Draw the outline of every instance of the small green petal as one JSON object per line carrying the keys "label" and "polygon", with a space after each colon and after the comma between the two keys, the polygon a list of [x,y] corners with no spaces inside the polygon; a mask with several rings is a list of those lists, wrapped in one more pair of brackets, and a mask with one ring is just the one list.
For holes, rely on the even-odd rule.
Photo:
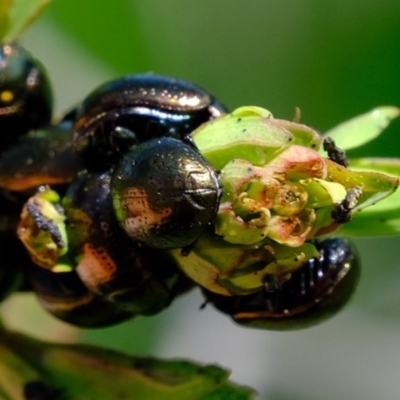
{"label": "small green petal", "polygon": [[294,144],[300,145],[306,147],[313,148],[311,149],[317,150],[321,147],[322,140],[321,136],[314,130],[310,127],[305,125],[290,121],[285,120],[275,119],[278,125],[287,130],[293,134],[295,138]]}
{"label": "small green petal", "polygon": [[326,181],[322,179],[314,178],[313,179],[301,180],[300,183],[305,189],[308,193],[308,198],[307,207],[314,208],[318,208],[330,206],[343,200],[346,195],[346,191],[343,185],[335,182]]}
{"label": "small green petal", "polygon": [[309,259],[319,255],[313,244],[305,243],[297,247],[290,247],[269,241],[259,246],[243,246],[231,244],[216,236],[207,234],[202,236],[188,255],[183,256],[179,249],[170,252],[180,268],[195,282],[213,292],[228,296],[240,294],[241,295],[249,294],[263,287],[266,275],[281,276],[292,272],[302,266]]}
{"label": "small green petal", "polygon": [[244,106],[238,108],[234,110],[231,114],[233,117],[242,117],[257,116],[267,118],[271,118],[273,117],[272,113],[268,110],[261,107],[255,106]]}
{"label": "small green petal", "polygon": [[293,272],[297,269],[304,265],[304,263],[312,258],[320,256],[318,252],[315,247],[312,243],[305,243],[300,246],[295,248],[286,246],[287,245],[274,244],[273,249],[276,260],[278,260],[271,263],[269,263],[264,272],[272,275],[281,276]]}
{"label": "small green petal", "polygon": [[392,106],[382,106],[374,109],[366,113],[351,119],[340,124],[326,132],[322,137],[331,137],[335,142],[337,146],[343,150],[347,150],[358,147],[378,137],[382,132],[390,123],[394,119],[400,115],[400,108]]}
{"label": "small green petal", "polygon": [[[351,162],[352,169],[358,171],[368,171],[376,173],[387,174],[397,180],[400,175],[400,159],[394,158],[362,158],[358,159],[352,159]],[[379,213],[379,214],[387,212],[392,213],[398,213],[400,216],[400,192],[398,189],[395,193],[367,210],[363,211],[363,214],[374,213]]]}
{"label": "small green petal", "polygon": [[237,215],[234,211],[229,209],[222,211],[220,210],[215,221],[215,233],[223,237],[224,240],[230,243],[245,245],[257,244],[258,243],[267,237],[268,229],[268,223],[270,219],[270,212],[267,208],[259,207],[257,215],[257,221],[263,221],[262,225],[259,224],[255,225],[252,221],[246,222]]}
{"label": "small green petal", "polygon": [[354,211],[359,211],[380,201],[387,197],[396,191],[399,185],[399,178],[383,174],[379,172],[361,171],[351,170],[343,167],[329,160],[325,160],[328,167],[328,176],[330,180],[341,184],[348,190],[357,187],[361,187],[362,191],[358,204]]}
{"label": "small green petal", "polygon": [[273,249],[275,260],[267,264],[261,269],[257,268],[240,269],[235,271],[227,278],[219,282],[236,294],[248,294],[242,292],[246,289],[248,293],[256,291],[265,286],[265,279],[267,275],[281,278],[291,273],[300,268],[311,258],[319,256],[318,252],[311,243],[306,243],[301,246],[294,248],[283,245],[274,244]]}
{"label": "small green petal", "polygon": [[[366,209],[362,212],[354,215],[351,221],[341,228],[340,234],[362,236],[395,235],[400,234],[400,192],[398,189],[395,193],[381,201],[372,207]],[[395,178],[400,176],[400,159],[388,158],[363,158],[359,159],[351,159],[351,167],[356,170],[388,174]]]}
{"label": "small green petal", "polygon": [[193,140],[203,155],[217,170],[221,169],[230,161],[234,159],[244,159],[249,161],[254,165],[261,166],[267,164],[283,148],[288,145],[298,145],[318,149],[321,140],[319,135],[312,129],[303,125],[288,121],[274,119],[269,111],[256,107],[247,106],[239,108],[230,114],[204,124],[192,133]]}
{"label": "small green petal", "polygon": [[188,255],[182,256],[180,249],[174,250],[170,252],[180,268],[193,280],[201,286],[221,295],[246,294],[251,293],[262,285],[262,276],[259,276],[257,284],[252,284],[251,288],[233,288],[229,280],[232,274],[241,274],[237,270],[242,270],[245,274],[262,270],[266,265],[275,260],[270,250],[263,247],[248,247],[231,244],[216,236],[207,234],[202,236]]}
{"label": "small green petal", "polygon": [[294,139],[291,133],[270,122],[270,118],[263,118],[258,116],[238,117],[233,115],[229,115],[205,124],[193,132],[193,140],[205,158],[218,170],[222,169],[228,162],[234,159],[244,159],[249,161],[254,165],[265,165],[273,157],[275,152],[284,146],[292,143]]}

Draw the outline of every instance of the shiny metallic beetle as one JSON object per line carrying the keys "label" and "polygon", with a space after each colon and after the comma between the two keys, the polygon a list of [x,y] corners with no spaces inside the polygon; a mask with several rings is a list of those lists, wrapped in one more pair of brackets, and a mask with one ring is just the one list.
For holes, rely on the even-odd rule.
{"label": "shiny metallic beetle", "polygon": [[49,123],[52,116],[52,107],[53,103],[51,87],[45,70],[41,63],[22,47],[18,43],[0,44],[0,150],[16,142],[20,136],[26,134],[29,130],[38,128]]}
{"label": "shiny metallic beetle", "polygon": [[52,110],[52,93],[50,83],[43,65],[18,43],[0,44],[0,223],[0,252],[2,261],[0,267],[0,299],[4,298],[14,290],[27,290],[31,289],[28,277],[30,271],[37,268],[26,251],[16,234],[22,206],[41,184],[52,184],[62,191],[64,184],[70,182],[80,169],[78,158],[72,148],[72,122],[70,116],[55,124],[51,124]]}
{"label": "shiny metallic beetle", "polygon": [[[225,108],[201,88],[185,81],[154,75],[134,75],[106,83],[93,92],[58,124],[50,125],[52,100],[49,82],[41,65],[19,46],[14,44],[0,46],[0,93],[0,203],[7,212],[1,215],[1,252],[6,260],[9,249],[17,254],[11,267],[3,263],[0,269],[0,299],[24,284],[25,276],[30,276],[32,286],[44,307],[55,316],[67,322],[84,327],[108,326],[138,315],[152,315],[166,308],[176,296],[191,288],[193,284],[176,266],[165,249],[189,247],[212,222],[219,203],[222,189],[218,174],[206,161],[187,136],[200,125],[226,112]],[[349,298],[357,282],[359,267],[353,249],[345,239],[326,239],[316,245],[322,256],[307,262],[283,283],[271,279],[260,292],[242,296],[221,296],[204,290],[207,300],[240,324],[270,329],[290,329],[313,325],[335,313]],[[53,184],[64,196],[59,209],[65,211],[69,248],[57,261],[72,267],[64,273],[33,264],[21,247],[14,233],[21,206],[33,189],[42,184]],[[40,209],[30,211],[40,216]]]}
{"label": "shiny metallic beetle", "polygon": [[68,116],[58,123],[51,124],[53,102],[52,89],[45,69],[42,64],[20,45],[16,43],[0,45],[0,188],[14,192],[19,192],[31,189],[43,184],[62,184],[71,181],[76,174],[81,168],[79,159],[72,147],[72,114]]}
{"label": "shiny metallic beetle", "polygon": [[346,239],[338,238],[331,238],[315,244],[322,256],[310,260],[302,267],[293,273],[288,281],[273,289],[270,284],[265,289],[249,295],[241,296],[223,296],[205,290],[203,291],[208,302],[224,313],[230,315],[235,322],[247,326],[264,329],[279,330],[298,329],[314,325],[336,314],[349,300],[357,285],[360,273],[360,267],[358,258],[352,245]]}
{"label": "shiny metallic beetle", "polygon": [[[65,321],[79,326],[92,327],[108,326],[137,315],[152,315],[159,312],[170,304],[174,297],[191,286],[187,277],[173,265],[165,253],[136,246],[119,226],[114,215],[110,192],[110,173],[99,174],[83,172],[76,177],[68,189],[62,203],[62,211],[66,217],[66,227],[70,241],[68,251],[57,261],[62,264],[69,264],[72,270],[65,272],[48,270],[48,264],[30,270],[33,287],[45,309],[57,317]],[[30,229],[22,218],[19,229],[25,232]],[[39,216],[42,209],[38,208],[27,212]],[[43,254],[38,254],[36,259],[39,264]],[[56,243],[64,247],[66,243]],[[29,204],[35,205],[34,199]]]}
{"label": "shiny metallic beetle", "polygon": [[[89,327],[110,325],[138,314],[154,314],[167,306],[177,294],[187,289],[191,284],[184,274],[173,266],[167,254],[144,248],[140,248],[121,230],[115,218],[110,195],[110,180],[112,165],[102,174],[78,173],[83,167],[81,163],[82,159],[74,150],[71,139],[72,125],[79,111],[73,110],[57,125],[48,125],[37,131],[33,130],[0,154],[0,186],[13,196],[28,192],[42,184],[52,184],[64,191],[64,186],[72,181],[63,202],[69,221],[68,227],[73,246],[77,246],[76,242],[86,232],[85,240],[77,247],[71,248],[72,259],[80,258],[81,262],[71,272],[57,273],[25,263],[34,289],[45,308],[59,318],[76,325]],[[198,234],[208,222],[209,218],[205,214],[213,215],[220,193],[220,185],[215,172],[205,161],[189,140],[184,144],[184,136],[201,123],[222,111],[222,106],[210,105],[213,100],[210,96],[208,109],[192,107],[176,107],[168,113],[170,120],[164,120],[168,131],[162,131],[160,135],[174,135],[176,131],[180,140],[167,139],[173,143],[172,152],[176,156],[169,172],[180,185],[177,189],[183,193],[180,205],[186,204],[185,215],[193,216],[193,220],[169,226],[168,241],[174,228],[179,228],[177,236],[183,237],[189,232],[187,224]],[[152,126],[157,127],[161,117],[159,114],[155,121],[151,116],[142,118],[138,115],[135,121],[141,121],[143,140],[150,139],[153,131],[146,133],[143,127],[147,118]],[[159,85],[165,84],[165,90],[173,91],[170,86],[172,79],[159,77]],[[192,88],[199,97],[200,89],[188,83],[178,81],[188,91]],[[154,104],[154,116],[163,106],[163,101],[159,99]],[[182,120],[175,122],[178,109]],[[175,176],[181,166],[180,180]],[[153,80],[143,76],[145,83]],[[183,116],[184,110],[188,111],[187,119]],[[204,103],[207,96],[204,91],[203,96]],[[161,93],[161,85],[157,90]]]}
{"label": "shiny metallic beetle", "polygon": [[[47,74],[42,64],[20,45],[16,43],[1,43],[0,48],[0,253],[1,257],[0,274],[0,299],[2,300],[13,291],[27,286],[26,274],[28,270],[34,266],[29,256],[16,236],[16,230],[21,209],[29,194],[19,189],[15,191],[8,184],[19,186],[17,182],[22,182],[20,175],[26,159],[29,165],[32,148],[15,153],[14,151],[21,141],[26,139],[32,129],[40,128],[48,125],[51,119],[53,102],[51,88]],[[22,186],[27,186],[25,181]],[[43,158],[43,154],[39,157]]]}
{"label": "shiny metallic beetle", "polygon": [[0,187],[9,191],[18,192],[34,189],[43,184],[62,185],[70,183],[76,175],[83,167],[81,159],[74,149],[72,142],[72,121],[64,120],[57,124],[49,125],[39,129],[30,131],[29,134],[22,136],[16,144],[0,152]]}
{"label": "shiny metallic beetle", "polygon": [[227,111],[216,99],[201,88],[191,83],[174,78],[149,74],[127,76],[104,84],[91,93],[77,109],[75,128],[75,142],[78,150],[83,154],[87,168],[97,170],[106,170],[133,144],[141,143],[153,138],[167,136],[182,139],[204,122],[217,117]]}
{"label": "shiny metallic beetle", "polygon": [[112,190],[117,217],[123,227],[132,239],[148,246],[160,248],[179,248],[192,244],[215,216],[221,194],[221,187],[217,174],[197,150],[188,137],[193,130],[203,123],[224,113],[225,109],[214,98],[201,88],[190,83],[172,78],[148,74],[128,76],[104,84],[87,97],[76,111],[75,132],[74,142],[89,170],[104,171],[116,164],[112,186]]}
{"label": "shiny metallic beetle", "polygon": [[151,247],[168,249],[185,247],[193,243],[213,220],[217,211],[222,193],[222,187],[217,173],[195,148],[179,140],[167,137],[154,139],[133,147],[122,159],[115,169],[111,183],[113,202],[117,218],[123,228],[133,240]]}

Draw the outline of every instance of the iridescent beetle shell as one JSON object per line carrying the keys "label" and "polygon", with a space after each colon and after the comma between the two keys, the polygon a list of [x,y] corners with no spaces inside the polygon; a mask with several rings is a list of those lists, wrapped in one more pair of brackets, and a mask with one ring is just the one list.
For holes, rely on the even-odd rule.
{"label": "iridescent beetle shell", "polygon": [[49,125],[43,128],[31,131],[19,139],[19,142],[0,152],[0,187],[7,190],[17,192],[25,191],[31,189],[35,189],[40,185],[46,184],[53,185],[62,185],[70,183],[83,167],[81,158],[76,152],[72,145],[72,122],[68,120],[63,120],[57,124]]}
{"label": "iridescent beetle shell", "polygon": [[16,43],[0,44],[0,150],[16,142],[20,136],[26,133],[31,129],[35,129],[44,126],[51,121],[53,101],[51,87],[47,74],[42,64],[20,45]]}
{"label": "iridescent beetle shell", "polygon": [[116,303],[111,303],[89,291],[80,278],[76,271],[60,273],[55,273],[38,266],[33,266],[29,271],[33,289],[36,293],[41,304],[47,311],[59,319],[74,325],[88,328],[109,326],[118,323],[122,322],[132,317],[133,313],[129,310],[125,310]]}
{"label": "iridescent beetle shell", "polygon": [[214,305],[220,311],[231,316],[234,321],[242,325],[257,328],[275,330],[293,330],[315,325],[327,319],[337,313],[349,300],[354,292],[358,282],[360,273],[359,261],[354,248],[345,238],[332,238],[317,242],[316,246],[320,253],[320,257],[309,260],[304,266],[292,273],[289,279],[278,287],[272,288],[269,282],[265,289],[249,295],[241,296],[224,296],[203,290],[207,301]]}
{"label": "iridescent beetle shell", "polygon": [[[114,215],[110,193],[110,172],[101,174],[82,172],[75,179],[68,189],[62,203],[66,218],[69,243],[68,252],[59,259],[60,263],[70,263],[74,270],[67,272],[57,272],[47,269],[47,265],[31,269],[32,285],[44,307],[57,318],[79,326],[90,327],[108,326],[138,315],[152,315],[166,308],[176,296],[190,287],[189,281],[163,252],[140,248],[133,243],[119,226]],[[32,253],[33,257],[39,259],[38,255]],[[23,228],[24,220],[19,226]]]}
{"label": "iridescent beetle shell", "polygon": [[122,159],[113,172],[111,187],[114,206],[117,218],[123,228],[133,240],[151,247],[166,249],[185,247],[193,243],[213,220],[218,209],[220,199],[222,192],[221,184],[217,173],[195,148],[179,140],[167,137],[154,139],[133,147]]}
{"label": "iridescent beetle shell", "polygon": [[117,160],[121,154],[134,143],[140,143],[156,137],[169,136],[182,139],[204,122],[217,117],[226,112],[225,107],[203,89],[189,82],[169,77],[149,74],[127,76],[103,84],[94,91],[85,99],[77,110],[75,128],[75,143],[78,150],[83,154],[89,169],[105,170]]}

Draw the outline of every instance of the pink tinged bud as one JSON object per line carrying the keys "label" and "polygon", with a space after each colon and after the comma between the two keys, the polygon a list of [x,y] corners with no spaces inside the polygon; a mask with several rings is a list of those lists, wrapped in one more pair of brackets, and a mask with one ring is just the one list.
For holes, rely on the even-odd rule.
{"label": "pink tinged bud", "polygon": [[308,193],[302,188],[298,185],[294,183],[289,182],[285,182],[277,191],[273,199],[273,203],[272,210],[277,214],[284,216],[290,216],[298,213],[306,206],[308,198]]}
{"label": "pink tinged bud", "polygon": [[302,146],[293,145],[288,147],[281,153],[264,167],[278,174],[284,174],[286,180],[297,180],[311,178],[319,178],[324,179],[327,175],[327,169],[324,160],[316,151]]}
{"label": "pink tinged bud", "polygon": [[258,214],[252,219],[245,221],[231,209],[220,210],[215,225],[215,233],[223,238],[227,242],[234,244],[253,245],[258,243],[267,237],[268,229],[268,225],[270,217],[270,211],[265,208],[260,208]]}
{"label": "pink tinged bud", "polygon": [[306,241],[315,221],[315,211],[312,209],[305,209],[298,214],[288,217],[276,215],[270,218],[268,237],[281,244],[284,244],[288,246],[295,247],[302,245]]}
{"label": "pink tinged bud", "polygon": [[264,167],[257,167],[253,165],[249,161],[241,159],[234,159],[225,166],[221,172],[221,178],[224,188],[224,192],[222,202],[234,199],[240,193],[245,192],[253,199],[258,200],[263,202],[265,206],[272,206],[272,199],[281,184],[279,180],[275,179],[272,172]]}

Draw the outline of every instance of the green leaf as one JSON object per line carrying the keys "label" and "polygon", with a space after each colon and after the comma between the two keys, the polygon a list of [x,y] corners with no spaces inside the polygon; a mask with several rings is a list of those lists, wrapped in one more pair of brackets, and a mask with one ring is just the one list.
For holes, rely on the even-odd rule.
{"label": "green leaf", "polygon": [[[346,235],[367,236],[390,235],[396,235],[400,233],[400,192],[398,189],[395,193],[376,204],[372,207],[365,209],[361,213],[355,214],[350,222],[343,226],[340,230],[341,233]],[[356,170],[387,174],[393,177],[400,177],[400,159],[390,158],[362,158],[351,160],[351,168]]]}
{"label": "green leaf", "polygon": [[33,381],[38,381],[42,379],[42,377],[39,372],[30,366],[23,358],[19,356],[4,344],[0,343],[0,390],[1,398],[20,399],[24,399],[23,393],[25,385]]}
{"label": "green leaf", "polygon": [[400,115],[400,108],[392,106],[383,106],[374,109],[366,113],[351,119],[340,124],[325,133],[322,137],[331,137],[339,148],[346,150],[352,149],[360,146],[378,137],[382,132],[390,123],[394,119]]}
{"label": "green leaf", "polygon": [[[4,25],[6,29],[0,31],[0,39],[7,41],[16,41],[26,28],[43,12],[46,7],[50,4],[51,0],[0,0],[0,22],[5,21],[6,25]],[[4,26],[0,24],[1,28]]]}
{"label": "green leaf", "polygon": [[225,399],[234,400],[243,400],[253,398],[253,394],[248,390],[250,389],[229,383],[223,385],[217,389],[212,393],[208,394],[203,397],[199,398],[199,400],[227,400]]}
{"label": "green leaf", "polygon": [[[125,399],[146,400],[150,399],[165,400],[183,399],[188,400],[219,400],[228,399],[246,400],[254,398],[254,391],[249,388],[235,385],[228,380],[229,372],[215,365],[201,366],[188,361],[178,360],[167,361],[150,358],[128,356],[122,353],[87,345],[68,345],[48,343],[32,339],[14,332],[2,331],[0,335],[0,340],[6,348],[11,349],[16,355],[46,378],[45,384],[57,389],[62,393],[62,398],[88,400],[121,400]],[[0,365],[8,367],[8,360],[0,357]],[[32,379],[36,380],[40,377],[33,371]]]}
{"label": "green leaf", "polygon": [[383,174],[381,170],[365,170],[367,169],[356,170],[351,164],[351,169],[348,169],[329,160],[326,160],[326,164],[328,168],[328,176],[330,180],[340,183],[348,190],[349,190],[358,186],[362,188],[362,193],[354,210],[357,212],[363,210],[367,207],[374,205],[373,208],[377,208],[376,203],[392,195],[397,189],[399,185],[399,180],[398,176]]}
{"label": "green leaf", "polygon": [[13,2],[13,0],[0,0],[0,40],[2,40],[9,28],[10,21],[9,14],[10,7],[12,6]]}

